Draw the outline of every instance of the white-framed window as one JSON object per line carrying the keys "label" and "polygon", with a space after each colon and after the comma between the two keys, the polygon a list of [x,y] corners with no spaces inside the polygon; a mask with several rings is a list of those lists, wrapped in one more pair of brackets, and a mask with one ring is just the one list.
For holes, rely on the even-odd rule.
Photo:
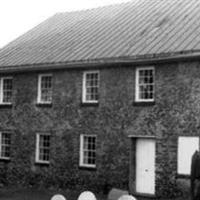
{"label": "white-framed window", "polygon": [[182,136],[178,138],[178,160],[177,158],[178,169],[177,167],[178,174],[189,175],[191,170],[191,162],[192,156],[196,150],[199,150],[199,137],[186,137]]}
{"label": "white-framed window", "polygon": [[36,136],[36,162],[39,163],[49,163],[50,157],[50,134],[44,133],[37,133]]}
{"label": "white-framed window", "polygon": [[13,88],[13,78],[11,77],[3,77],[1,78],[0,79],[0,104],[12,104]]}
{"label": "white-framed window", "polygon": [[0,159],[10,159],[11,141],[11,133],[7,132],[0,132]]}
{"label": "white-framed window", "polygon": [[155,87],[155,68],[153,67],[143,67],[141,68],[137,68],[136,71],[136,91],[135,98],[136,102],[150,102],[154,101]]}
{"label": "white-framed window", "polygon": [[83,84],[82,101],[85,103],[97,103],[99,99],[99,80],[100,78],[99,71],[87,71],[83,73]]}
{"label": "white-framed window", "polygon": [[40,74],[38,78],[38,103],[48,104],[52,103],[52,74]]}
{"label": "white-framed window", "polygon": [[80,134],[80,166],[89,167],[96,167],[96,135],[86,135],[82,134],[81,136]]}

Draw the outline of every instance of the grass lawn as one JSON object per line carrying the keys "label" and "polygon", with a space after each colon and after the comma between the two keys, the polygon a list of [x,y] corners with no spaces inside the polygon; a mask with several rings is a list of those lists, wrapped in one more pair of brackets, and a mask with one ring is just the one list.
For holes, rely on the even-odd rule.
{"label": "grass lawn", "polygon": [[[77,200],[79,195],[82,192],[72,191],[52,191],[43,189],[39,190],[33,189],[21,189],[7,188],[5,189],[0,189],[0,200],[50,200],[53,195],[58,193],[64,195],[67,200]],[[100,200],[106,200],[106,197],[102,197],[102,195],[96,195],[97,199]]]}
{"label": "grass lawn", "polygon": [[[80,195],[81,191],[73,191],[69,190],[63,191],[56,191],[41,189],[42,190],[30,189],[26,189],[8,188],[1,188],[0,191],[0,200],[50,200],[53,195],[58,193],[64,195],[67,200],[77,200],[79,195]],[[107,196],[106,196],[95,194],[97,198],[97,200],[107,200]],[[156,200],[153,198],[145,198],[137,197],[137,200]],[[190,200],[190,198],[182,197],[183,198],[172,199],[175,200]],[[163,200],[173,200],[171,199],[160,199]]]}

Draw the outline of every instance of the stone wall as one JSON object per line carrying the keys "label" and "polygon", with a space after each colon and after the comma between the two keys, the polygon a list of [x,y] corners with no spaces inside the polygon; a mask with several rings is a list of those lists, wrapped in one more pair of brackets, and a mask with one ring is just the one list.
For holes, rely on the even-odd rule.
{"label": "stone wall", "polygon": [[[0,160],[0,181],[4,184],[14,185],[19,184],[23,186],[74,188],[89,189],[106,192],[112,187],[116,187],[124,189],[128,189],[129,169],[129,157],[131,146],[131,141],[127,136],[131,134],[137,135],[152,135],[156,136],[156,187],[158,196],[180,195],[179,185],[177,183],[177,135],[199,135],[200,119],[200,70],[199,63],[180,63],[178,64],[171,64],[155,65],[156,69],[156,92],[155,105],[134,104],[135,78],[135,68],[132,66],[116,66],[100,69],[100,97],[99,104],[95,106],[89,106],[81,103],[82,87],[82,69],[55,71],[50,71],[53,75],[53,101],[52,106],[43,107],[37,104],[37,80],[39,72],[18,74],[13,75],[14,79],[14,101],[12,107],[0,107],[0,130],[12,130],[12,152],[10,161]],[[97,134],[97,165],[96,169],[83,168],[79,167],[79,152],[80,134]],[[51,132],[51,159],[49,165],[35,164],[35,148],[36,132]]]}

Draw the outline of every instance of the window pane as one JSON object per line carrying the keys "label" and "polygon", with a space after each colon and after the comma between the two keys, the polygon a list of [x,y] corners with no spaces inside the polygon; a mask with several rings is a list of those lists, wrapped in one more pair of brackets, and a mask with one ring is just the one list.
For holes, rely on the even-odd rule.
{"label": "window pane", "polygon": [[84,164],[88,164],[88,152],[85,151],[83,157],[83,162]]}
{"label": "window pane", "polygon": [[10,157],[10,146],[5,146],[5,153],[4,157]]}
{"label": "window pane", "polygon": [[88,160],[88,164],[95,164],[95,160],[93,158],[89,157]]}
{"label": "window pane", "polygon": [[42,89],[41,97],[42,101],[47,102],[51,102],[52,100],[52,91],[48,89]]}
{"label": "window pane", "polygon": [[85,137],[84,142],[84,148],[83,146],[84,150],[86,150],[88,149],[88,142],[87,137]]}

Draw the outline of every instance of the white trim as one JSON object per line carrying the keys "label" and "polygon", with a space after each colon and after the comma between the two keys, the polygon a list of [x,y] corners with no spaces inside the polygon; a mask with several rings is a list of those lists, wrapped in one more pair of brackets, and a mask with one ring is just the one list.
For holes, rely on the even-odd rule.
{"label": "white trim", "polygon": [[[50,162],[51,161],[47,161],[41,160],[39,158],[39,147],[40,135],[46,135],[42,133],[37,133],[36,136],[36,145],[35,158],[35,162],[38,163],[45,164],[49,164]],[[49,135],[48,133],[47,135]]]}
{"label": "white trim", "polygon": [[39,138],[40,134],[38,132],[36,135],[36,148],[35,157],[35,161],[38,162],[39,160]]}
{"label": "white trim", "polygon": [[83,148],[83,134],[81,134],[80,137],[80,142],[79,155],[79,165],[82,166],[83,162],[83,150],[82,152]]}
{"label": "white trim", "polygon": [[[13,80],[13,77],[11,76],[7,76],[9,77],[1,77],[0,80],[0,105],[10,105],[13,103],[11,102],[3,102],[3,95],[4,97],[3,92],[4,79],[9,79]],[[12,99],[13,97],[13,92],[12,94]],[[13,82],[12,85],[13,87]]]}
{"label": "white trim", "polygon": [[[96,164],[86,164],[83,162],[84,158],[83,146],[84,138],[85,136],[89,137],[93,137],[97,138],[97,137],[96,135],[88,134],[81,134],[80,137],[80,142],[79,157],[79,166],[83,167],[96,168]],[[95,142],[96,144],[96,139]],[[95,150],[96,152],[96,149]]]}
{"label": "white trim", "polygon": [[3,100],[3,78],[1,78],[0,81],[0,104],[2,104]]}
{"label": "white trim", "polygon": [[8,157],[0,157],[0,160],[10,160],[12,158]]}
{"label": "white trim", "polygon": [[41,98],[41,81],[42,77],[46,77],[51,76],[52,78],[53,75],[49,73],[50,74],[39,74],[38,77],[38,90],[37,99],[37,103],[42,104],[50,104],[53,102],[51,101],[42,101]]}
{"label": "white trim", "polygon": [[36,163],[39,164],[50,164],[50,161],[45,161],[37,160]]}
{"label": "white trim", "polygon": [[3,160],[10,160],[10,156],[8,157],[6,157],[2,156],[2,133],[6,133],[11,134],[7,132],[0,132],[0,159]]}
{"label": "white trim", "polygon": [[98,100],[86,100],[86,75],[89,74],[97,73],[98,75],[98,89],[99,91],[100,78],[100,74],[99,70],[87,70],[89,71],[84,71],[83,74],[82,89],[82,102],[85,103],[98,103]]}
{"label": "white trim", "polygon": [[135,101],[138,102],[154,102],[155,98],[155,96],[153,97],[153,99],[140,99],[139,96],[139,71],[142,70],[153,70],[153,74],[154,86],[154,95],[155,95],[155,68],[154,66],[148,66],[144,67],[138,67],[136,68],[135,83]]}

